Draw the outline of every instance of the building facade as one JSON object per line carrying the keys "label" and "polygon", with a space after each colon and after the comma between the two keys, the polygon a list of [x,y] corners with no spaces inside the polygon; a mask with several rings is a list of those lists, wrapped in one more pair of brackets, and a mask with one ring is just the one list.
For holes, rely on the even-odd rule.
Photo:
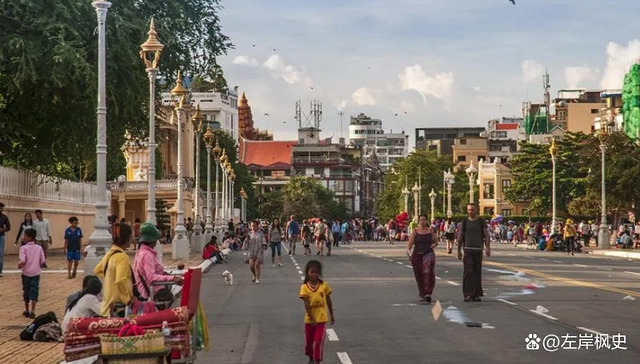
{"label": "building facade", "polygon": [[600,114],[594,118],[594,131],[597,132],[604,128],[609,132],[624,131],[623,117],[622,112],[623,105],[622,98],[622,90],[606,90],[601,93],[601,97],[603,101],[603,106],[600,110]]}
{"label": "building facade", "polygon": [[455,138],[452,148],[453,152],[453,161],[457,166],[466,168],[468,166],[472,163],[476,167],[481,160],[487,160],[488,150],[488,138],[478,136],[476,137],[465,137]]}
{"label": "building facade", "polygon": [[499,214],[505,217],[516,215],[527,215],[527,209],[528,205],[525,201],[511,202],[505,199],[505,192],[511,187],[513,180],[510,170],[507,166],[496,162],[490,163],[482,161],[478,166],[479,204],[479,211],[484,214],[493,216]]}
{"label": "building facade", "polygon": [[453,147],[455,138],[473,137],[477,137],[486,131],[484,127],[442,127],[440,128],[415,128],[416,149],[423,149],[435,151],[439,154],[453,155]]}
{"label": "building facade", "polygon": [[261,194],[282,189],[288,183],[291,176],[292,168],[292,149],[298,143],[295,141],[260,141],[248,140],[241,138],[239,149],[239,161],[247,166],[251,174],[255,178],[254,187]]}
{"label": "building facade", "polygon": [[380,119],[373,119],[362,113],[350,118],[349,131],[349,144],[358,147],[362,148],[364,158],[369,158],[376,154],[380,168],[384,170],[389,170],[394,163],[400,159],[406,157],[408,153],[408,135],[403,131],[399,133],[394,133],[392,131],[385,133]]}
{"label": "building facade", "polygon": [[262,131],[258,128],[255,127],[252,111],[244,92],[243,92],[238,105],[238,118],[240,139],[251,140],[273,140],[273,135],[268,131]]}
{"label": "building facade", "polygon": [[602,99],[600,90],[596,91],[590,91],[582,89],[576,90],[559,90],[558,95],[554,101],[555,107],[555,122],[567,132],[581,132],[587,134],[593,133],[594,128],[594,118],[600,116],[602,108],[605,106]]}

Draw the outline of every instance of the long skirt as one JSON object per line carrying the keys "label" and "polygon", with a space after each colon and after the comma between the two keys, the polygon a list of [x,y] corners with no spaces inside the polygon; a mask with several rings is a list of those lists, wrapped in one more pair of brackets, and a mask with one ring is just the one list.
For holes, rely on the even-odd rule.
{"label": "long skirt", "polygon": [[419,297],[430,296],[433,292],[436,278],[435,277],[435,253],[433,251],[422,254],[413,253],[411,257],[411,262],[419,292]]}

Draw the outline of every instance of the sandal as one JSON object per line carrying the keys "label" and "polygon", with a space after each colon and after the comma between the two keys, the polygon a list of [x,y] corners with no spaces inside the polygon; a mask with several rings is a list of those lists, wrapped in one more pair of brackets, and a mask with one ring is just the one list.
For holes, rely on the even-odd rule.
{"label": "sandal", "polygon": [[425,296],[425,301],[429,303],[432,301],[431,296]]}
{"label": "sandal", "polygon": [[471,297],[467,296],[465,297],[464,298],[464,302],[469,302],[473,299]]}

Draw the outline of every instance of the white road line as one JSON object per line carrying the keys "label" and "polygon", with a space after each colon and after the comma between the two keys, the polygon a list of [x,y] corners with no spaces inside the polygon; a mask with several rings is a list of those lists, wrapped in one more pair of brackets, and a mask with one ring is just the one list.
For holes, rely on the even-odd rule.
{"label": "white road line", "polygon": [[532,256],[524,256],[525,258],[534,259],[534,257]]}
{"label": "white road line", "polygon": [[606,267],[595,267],[598,269],[603,270],[610,271],[613,269]]}
{"label": "white road line", "polygon": [[640,273],[636,272],[626,271],[623,272],[625,273],[635,275],[639,275],[640,277]]}
{"label": "white road line", "polygon": [[498,301],[509,304],[510,305],[516,305],[518,304],[504,299],[495,299]]}
{"label": "white road line", "polygon": [[579,267],[589,267],[587,265],[577,264],[574,263],[573,265]]}
{"label": "white road line", "polygon": [[405,265],[406,267],[411,269],[414,268],[410,265]]}
{"label": "white road line", "polygon": [[330,341],[339,341],[339,338],[337,334],[334,329],[328,328],[330,329],[326,329],[326,333],[329,340]]}
{"label": "white road line", "polygon": [[402,262],[396,262],[397,264],[401,265],[405,264]]}
{"label": "white road line", "polygon": [[351,360],[346,352],[338,352],[337,354],[339,359],[342,364],[353,364]]}
{"label": "white road line", "polygon": [[533,313],[549,319],[556,321],[558,319],[554,317],[544,313],[539,312],[535,310],[528,310]]}
{"label": "white road line", "polygon": [[517,255],[515,254],[508,254],[506,255],[515,257]]}
{"label": "white road line", "polygon": [[578,329],[597,335],[604,335],[603,333],[587,328],[583,327],[577,327]]}
{"label": "white road line", "polygon": [[304,281],[304,279],[305,279],[303,275],[302,277],[301,275],[300,280]]}
{"label": "white road line", "polygon": [[563,262],[562,261],[554,260],[553,262],[555,263],[562,264]]}
{"label": "white road line", "polygon": [[298,274],[303,275],[304,273],[300,270],[298,270]]}
{"label": "white road line", "polygon": [[451,281],[447,281],[447,283],[448,283],[455,286],[459,286],[459,284],[455,282]]}
{"label": "white road line", "polygon": [[441,280],[441,277],[436,276],[437,281],[438,280]]}
{"label": "white road line", "polygon": [[541,258],[542,261],[547,261],[549,260],[545,258]]}

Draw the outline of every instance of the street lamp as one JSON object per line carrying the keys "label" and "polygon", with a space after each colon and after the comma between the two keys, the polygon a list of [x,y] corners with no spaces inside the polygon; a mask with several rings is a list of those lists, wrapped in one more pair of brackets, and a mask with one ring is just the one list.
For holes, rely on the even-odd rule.
{"label": "street lamp", "polygon": [[405,186],[402,191],[402,193],[404,197],[404,212],[408,212],[408,203],[410,192],[407,186],[405,181]]}
{"label": "street lamp", "polygon": [[161,53],[164,47],[158,40],[155,28],[154,20],[152,17],[147,39],[141,46],[140,56],[145,65],[149,80],[149,126],[148,149],[149,156],[148,160],[147,177],[148,187],[147,210],[147,221],[156,226],[156,200],[155,196],[156,180],[155,151],[157,146],[155,140],[155,106],[156,94],[155,85]]}
{"label": "street lamp", "polygon": [[556,144],[555,139],[553,139],[550,148],[549,146],[549,151],[551,156],[552,164],[552,234],[555,234],[557,231],[556,224],[557,226],[556,215],[557,210],[556,203],[556,162],[559,150],[559,148]]}
{"label": "street lamp", "polygon": [[428,196],[429,196],[431,204],[431,222],[435,221],[434,213],[435,211],[435,199],[437,195],[436,194],[432,187],[432,189]]}
{"label": "street lamp", "polygon": [[[207,153],[207,182],[206,221],[204,237],[206,242],[210,241],[213,234],[212,218],[211,207],[211,158],[212,150],[219,155],[220,149],[217,141],[214,149],[213,147],[213,140],[215,136],[212,131],[210,127],[207,127],[206,131],[203,136],[203,139],[206,145]],[[216,160],[218,157],[216,154]],[[217,166],[216,171],[217,173]]]}
{"label": "street lamp", "polygon": [[194,115],[192,116],[192,120],[196,142],[195,173],[195,214],[194,218],[193,233],[191,237],[191,252],[196,253],[201,252],[204,246],[203,237],[208,243],[207,236],[202,236],[202,228],[200,214],[201,216],[200,195],[200,137],[202,133],[202,129],[205,118],[201,112],[199,102],[196,106]]}
{"label": "street lamp", "polygon": [[230,189],[230,218],[233,219],[235,214],[235,189],[234,191],[235,181],[236,176],[234,170],[231,170],[230,177],[231,188]]}
{"label": "street lamp", "polygon": [[177,107],[174,108],[177,115],[177,125],[178,151],[177,155],[178,163],[177,198],[177,217],[176,226],[174,232],[174,238],[172,242],[172,255],[173,259],[186,259],[189,255],[189,241],[186,234],[187,232],[184,222],[183,191],[184,180],[183,175],[183,166],[184,166],[182,146],[182,136],[183,130],[182,119],[182,115],[186,108],[185,101],[189,91],[183,86],[181,72],[178,70],[176,85],[171,91],[171,95],[177,97]]}
{"label": "street lamp", "polygon": [[420,191],[420,187],[419,187],[417,182],[415,182],[415,183],[411,190],[413,192],[414,200],[414,217],[418,217],[419,216],[418,203],[419,195]]}
{"label": "street lamp", "polygon": [[243,189],[245,188],[241,188],[240,192],[241,200],[241,219],[244,223],[246,220],[246,210],[247,204],[246,206],[247,195],[245,190]]}
{"label": "street lamp", "polygon": [[606,197],[606,181],[605,176],[606,168],[605,159],[607,146],[606,142],[608,135],[606,128],[599,133],[601,156],[601,218],[598,235],[598,243],[601,249],[608,249],[610,245],[610,239],[609,228],[607,222]]}
{"label": "street lamp", "polygon": [[473,162],[471,162],[469,167],[466,170],[469,180],[469,186],[470,190],[469,191],[470,195],[469,199],[469,203],[474,203],[475,200],[474,195],[474,186],[476,177],[478,172],[477,168],[474,167]]}
{"label": "street lamp", "polygon": [[108,229],[109,226],[107,217],[110,201],[107,200],[107,185],[106,180],[107,168],[106,154],[107,156],[106,85],[106,21],[107,13],[112,3],[106,1],[99,0],[92,3],[97,15],[98,27],[98,94],[97,117],[97,134],[96,153],[97,157],[96,172],[96,201],[95,205],[96,211],[94,221],[94,230],[89,238],[89,242],[91,247],[87,252],[87,257],[85,260],[84,269],[85,275],[92,275],[95,267],[109,249],[112,242],[112,237]]}
{"label": "street lamp", "polygon": [[216,172],[215,179],[215,199],[214,204],[215,218],[213,223],[214,229],[214,234],[217,235],[219,223],[218,222],[219,217],[218,206],[219,201],[218,194],[218,190],[219,168],[220,158],[222,151],[220,147],[218,139],[216,137],[216,143],[212,150],[215,161],[215,168]]}
{"label": "street lamp", "polygon": [[454,182],[455,177],[451,174],[450,170],[445,173],[445,181],[447,188],[447,217],[450,218],[452,217],[452,186]]}
{"label": "street lamp", "polygon": [[225,218],[226,216],[225,223],[227,223],[231,218],[230,208],[231,202],[231,176],[232,170],[231,163],[227,160],[226,165],[225,163],[226,179],[226,194],[225,199],[226,203],[225,208]]}
{"label": "street lamp", "polygon": [[219,210],[220,208],[220,226],[221,232],[224,231],[224,226],[226,215],[226,208],[225,210],[226,202],[226,188],[227,182],[226,165],[228,158],[226,153],[226,149],[223,149],[222,156],[221,154],[220,160],[221,180],[220,203]]}

